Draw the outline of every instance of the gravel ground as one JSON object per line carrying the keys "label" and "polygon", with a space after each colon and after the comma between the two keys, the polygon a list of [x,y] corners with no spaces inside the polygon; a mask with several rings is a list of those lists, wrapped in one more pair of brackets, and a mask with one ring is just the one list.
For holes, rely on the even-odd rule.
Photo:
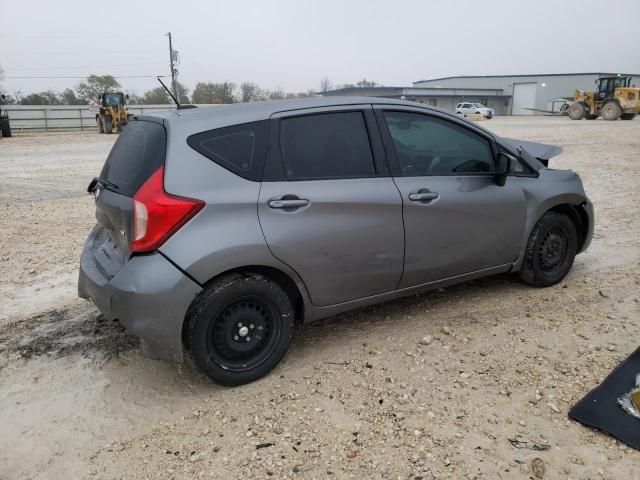
{"label": "gravel ground", "polygon": [[621,479],[640,478],[640,454],[606,435],[568,420],[567,410],[638,346],[640,335],[640,222],[637,206],[640,201],[640,122],[573,122],[565,118],[497,118],[482,123],[501,135],[562,145],[566,151],[551,166],[579,171],[596,209],[597,225],[591,249],[577,257],[572,273],[560,284],[547,289],[530,288],[507,274],[360,310],[306,326],[274,373],[259,381],[236,389],[218,387],[186,366],[148,360],[142,356],[138,343],[115,322],[106,321],[89,304],[75,298],[76,269],[81,246],[94,221],[92,199],[82,192],[90,179],[98,173],[115,136],[80,133],[21,135],[0,142],[0,478],[282,478],[503,479],[514,478]]}

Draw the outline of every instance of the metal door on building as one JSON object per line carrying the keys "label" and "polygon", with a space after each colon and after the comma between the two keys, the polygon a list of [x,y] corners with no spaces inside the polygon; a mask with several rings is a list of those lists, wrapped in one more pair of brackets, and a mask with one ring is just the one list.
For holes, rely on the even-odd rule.
{"label": "metal door on building", "polygon": [[522,83],[513,85],[512,111],[512,115],[533,115],[536,113],[531,108],[536,108],[536,101],[537,83],[533,82],[534,83]]}

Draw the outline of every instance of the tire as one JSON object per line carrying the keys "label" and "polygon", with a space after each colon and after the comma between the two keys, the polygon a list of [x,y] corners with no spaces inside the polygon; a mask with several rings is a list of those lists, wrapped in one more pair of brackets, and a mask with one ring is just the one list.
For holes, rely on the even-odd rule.
{"label": "tire", "polygon": [[588,113],[585,115],[585,119],[588,120],[594,120],[598,118],[598,115],[593,115]]}
{"label": "tire", "polygon": [[103,118],[104,126],[103,124],[104,133],[108,134],[112,134],[113,130],[112,116],[104,116]]}
{"label": "tire", "polygon": [[609,121],[613,121],[617,120],[621,117],[622,113],[622,109],[618,103],[613,101],[609,101],[602,107],[601,111],[601,115],[603,119]]}
{"label": "tire", "polygon": [[580,102],[574,102],[568,109],[568,113],[569,117],[573,120],[580,120],[585,117],[587,112],[586,108],[584,104]]}
{"label": "tire", "polygon": [[621,119],[624,120],[632,120],[639,114],[637,113],[624,113],[621,115]]}
{"label": "tire", "polygon": [[577,250],[577,234],[575,226],[569,217],[555,212],[546,212],[535,225],[526,246],[523,263],[519,272],[520,278],[526,283],[540,287],[548,287],[561,281],[568,273],[573,263]]}
{"label": "tire", "polygon": [[242,275],[234,274],[222,278],[211,285],[202,292],[189,311],[186,338],[187,347],[197,368],[217,383],[229,386],[236,386],[252,382],[266,375],[276,366],[286,353],[293,335],[295,313],[289,297],[279,284],[261,275],[255,274]]}
{"label": "tire", "polygon": [[99,133],[104,133],[104,126],[103,122],[102,117],[98,116],[96,119],[98,125]]}
{"label": "tire", "polygon": [[11,127],[10,126],[10,122],[8,118],[3,118],[0,122],[0,126],[1,136],[7,138],[12,137]]}

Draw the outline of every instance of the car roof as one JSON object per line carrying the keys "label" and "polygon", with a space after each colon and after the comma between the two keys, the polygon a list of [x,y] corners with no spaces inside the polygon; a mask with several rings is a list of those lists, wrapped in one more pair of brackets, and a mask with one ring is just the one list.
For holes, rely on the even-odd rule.
{"label": "car roof", "polygon": [[[229,104],[215,105],[164,111],[144,114],[135,118],[162,122],[172,134],[187,137],[194,133],[214,129],[269,119],[272,115],[285,112],[327,107],[334,107],[354,105],[374,105],[405,106],[433,112],[451,118],[454,122],[466,121],[461,119],[453,112],[417,102],[379,97],[349,96],[336,96],[334,97],[310,97],[293,99],[261,101]],[[471,127],[493,136],[493,134],[481,126],[469,121]]]}
{"label": "car roof", "polygon": [[186,127],[189,123],[195,128],[201,128],[201,124],[216,124],[212,128],[219,126],[239,124],[268,119],[274,114],[290,111],[327,107],[357,105],[369,105],[374,104],[407,106],[420,108],[450,115],[450,112],[420,103],[409,101],[376,97],[338,96],[334,97],[311,97],[295,99],[261,101],[207,106],[149,113],[145,113],[143,117],[161,119],[166,123],[175,126]]}

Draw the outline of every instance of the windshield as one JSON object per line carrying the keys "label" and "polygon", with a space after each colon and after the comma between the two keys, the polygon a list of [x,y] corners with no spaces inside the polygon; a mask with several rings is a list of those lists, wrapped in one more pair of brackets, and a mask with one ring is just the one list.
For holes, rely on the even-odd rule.
{"label": "windshield", "polygon": [[116,107],[122,105],[123,103],[122,98],[122,94],[114,93],[109,93],[104,95],[104,105],[107,106],[112,106]]}

